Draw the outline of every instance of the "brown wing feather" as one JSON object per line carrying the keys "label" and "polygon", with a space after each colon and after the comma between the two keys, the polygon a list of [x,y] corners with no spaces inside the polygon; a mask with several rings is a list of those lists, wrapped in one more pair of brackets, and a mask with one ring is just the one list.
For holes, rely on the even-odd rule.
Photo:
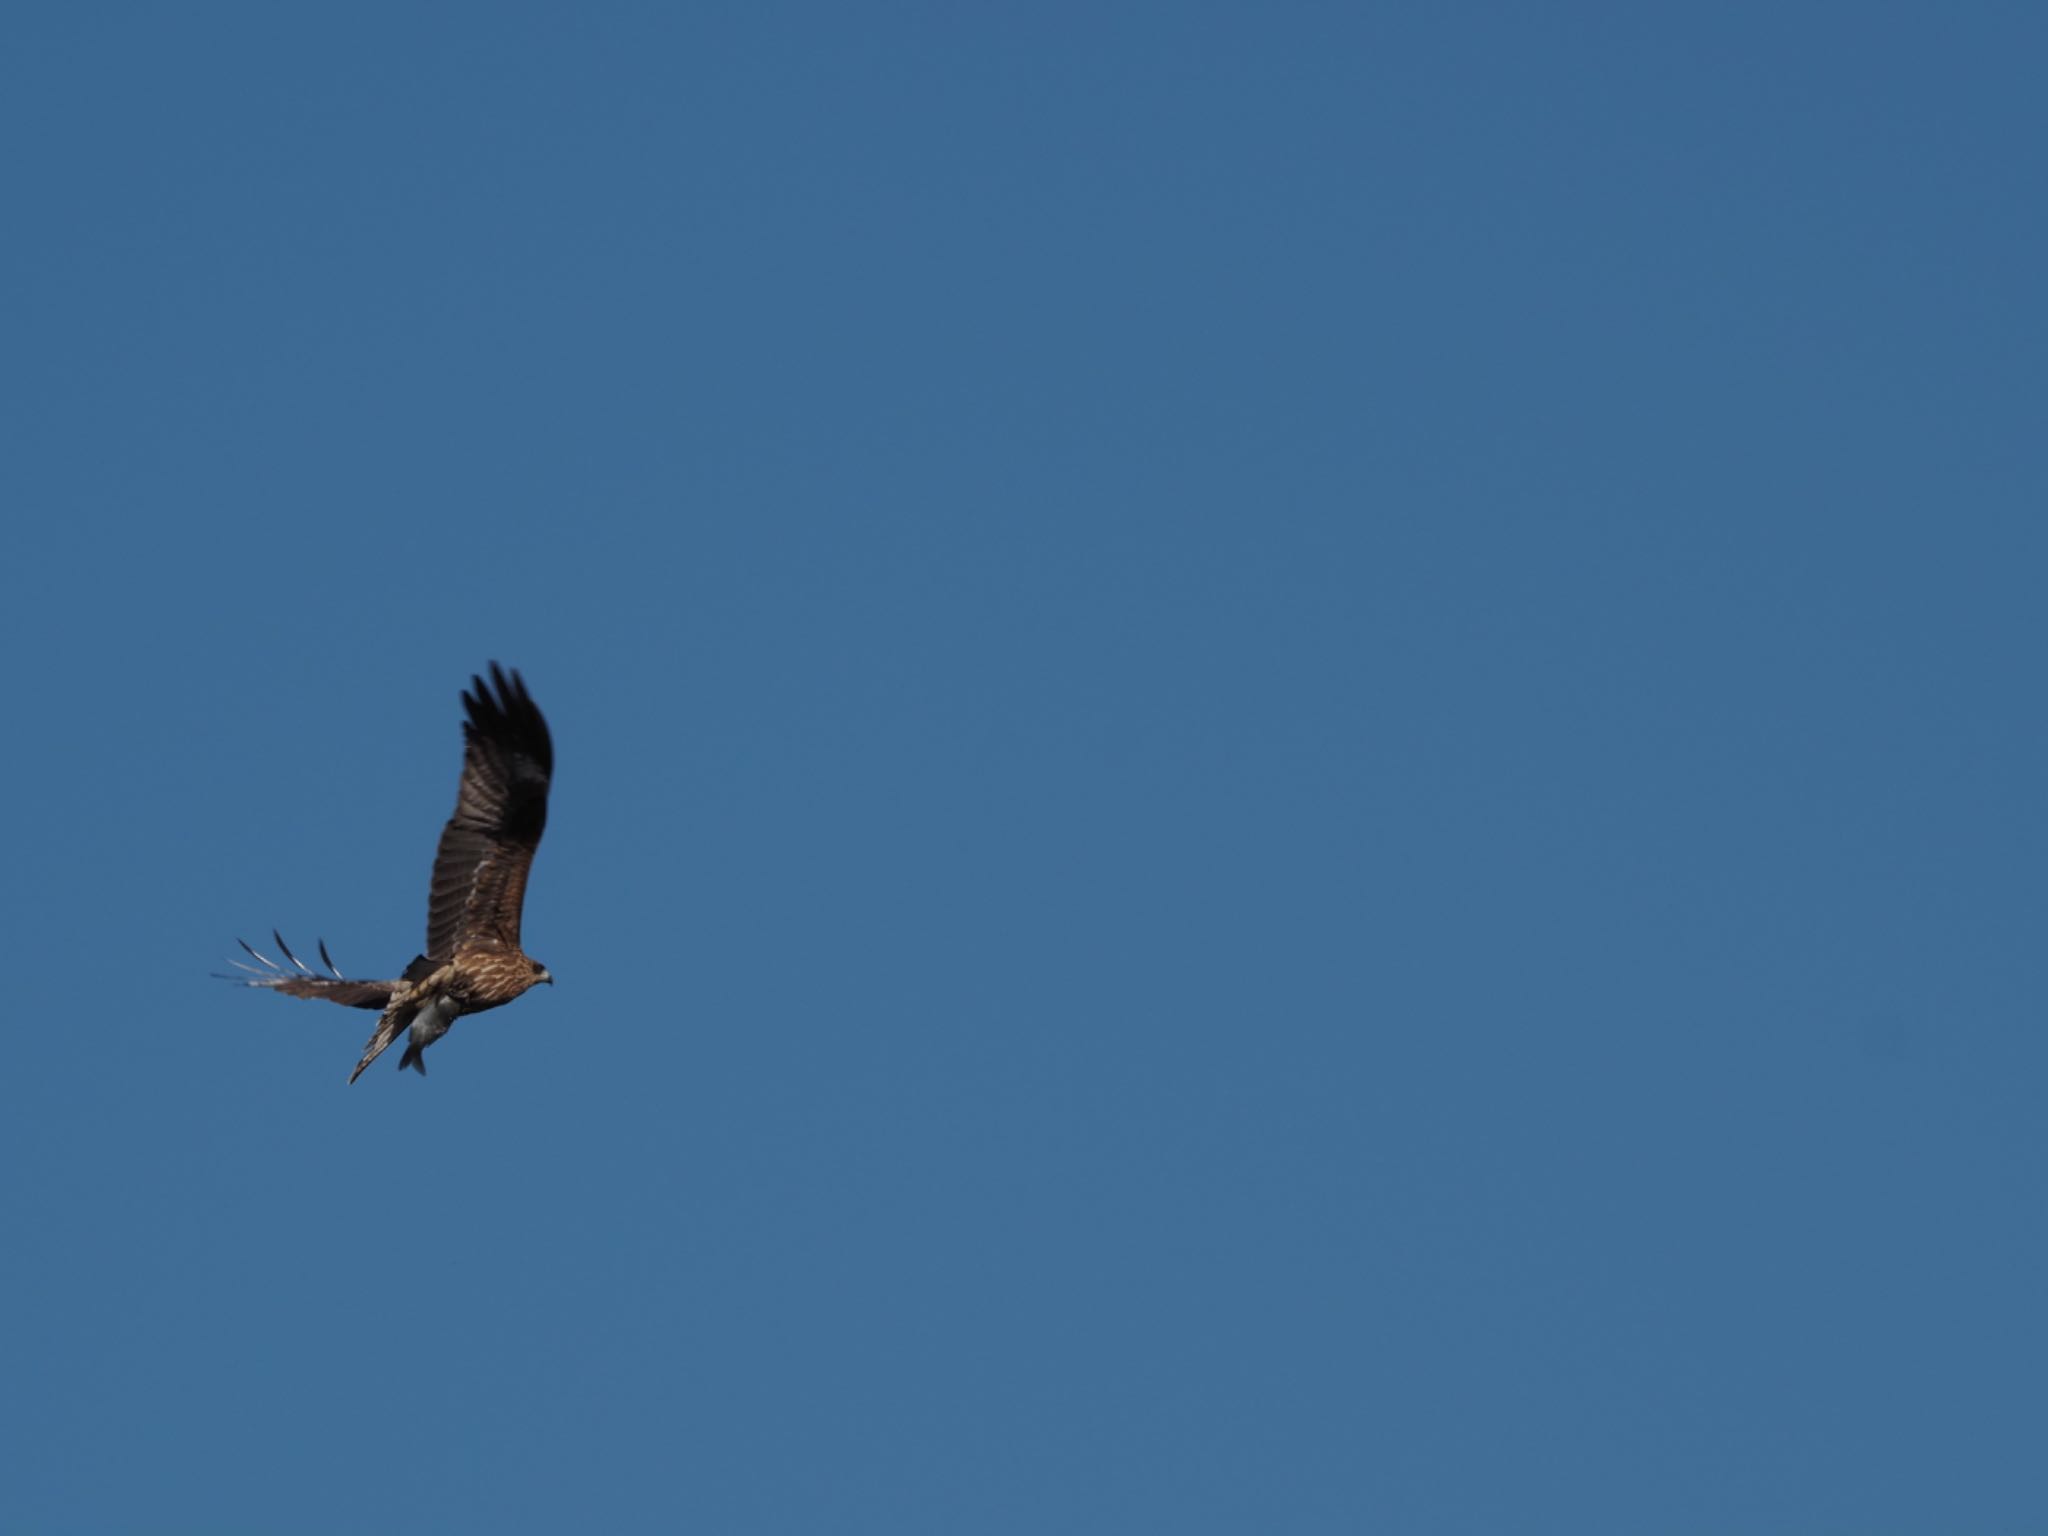
{"label": "brown wing feather", "polygon": [[320,999],[351,1007],[381,1009],[387,1006],[396,986],[392,981],[345,979],[336,967],[323,940],[319,944],[320,957],[330,973],[323,976],[301,962],[275,929],[272,937],[289,966],[282,964],[252,947],[245,939],[236,941],[257,964],[252,966],[239,961],[229,962],[246,974],[237,978],[219,973],[220,978],[247,986],[264,988],[297,998]]}
{"label": "brown wing feather", "polygon": [[291,997],[326,1000],[351,1007],[381,1009],[388,1005],[394,989],[390,981],[341,981],[318,977],[288,977],[279,979],[248,981],[247,985],[265,987]]}
{"label": "brown wing feather", "polygon": [[459,946],[499,944],[518,950],[521,912],[528,871],[544,828],[553,754],[549,729],[516,670],[508,675],[493,661],[489,686],[478,676],[465,694],[465,756],[456,809],[441,834],[431,878],[426,953],[433,961],[450,958]]}

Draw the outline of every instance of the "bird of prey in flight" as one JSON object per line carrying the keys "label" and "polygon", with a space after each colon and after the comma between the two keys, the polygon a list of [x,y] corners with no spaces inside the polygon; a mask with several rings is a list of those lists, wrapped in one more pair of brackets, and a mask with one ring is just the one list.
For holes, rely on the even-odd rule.
{"label": "bird of prey in flight", "polygon": [[320,998],[351,1007],[380,1010],[379,1022],[349,1080],[353,1083],[405,1030],[411,1034],[400,1064],[424,1073],[423,1053],[462,1016],[502,1006],[553,976],[520,948],[521,909],[531,863],[544,829],[554,753],[548,728],[517,670],[507,674],[493,661],[488,684],[478,676],[463,695],[465,754],[455,810],[441,833],[431,877],[425,951],[395,980],[352,980],[341,976],[321,940],[318,952],[330,975],[311,970],[272,932],[287,966],[238,941],[262,969],[234,961],[248,976],[226,978],[299,998]]}

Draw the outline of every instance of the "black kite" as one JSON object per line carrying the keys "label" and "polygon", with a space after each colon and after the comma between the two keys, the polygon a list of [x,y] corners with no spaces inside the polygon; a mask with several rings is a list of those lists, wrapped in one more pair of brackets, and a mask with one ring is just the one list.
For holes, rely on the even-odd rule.
{"label": "black kite", "polygon": [[264,969],[233,962],[252,979],[230,978],[298,998],[320,998],[352,1007],[382,1010],[379,1022],[349,1080],[353,1081],[409,1027],[410,1039],[400,1064],[424,1074],[423,1051],[448,1031],[456,1018],[507,1004],[538,983],[554,981],[547,968],[521,951],[521,912],[528,873],[545,824],[553,757],[550,733],[516,669],[508,675],[493,661],[490,686],[477,676],[463,696],[465,753],[456,809],[442,831],[432,872],[425,951],[394,981],[344,979],[320,942],[319,953],[330,974],[324,977],[301,963],[274,931],[289,969],[237,940]]}

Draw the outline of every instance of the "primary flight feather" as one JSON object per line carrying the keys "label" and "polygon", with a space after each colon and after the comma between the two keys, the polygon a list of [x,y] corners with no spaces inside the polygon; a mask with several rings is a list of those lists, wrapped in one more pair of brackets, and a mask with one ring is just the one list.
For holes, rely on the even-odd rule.
{"label": "primary flight feather", "polygon": [[233,962],[250,976],[232,979],[299,998],[320,998],[353,1007],[380,1010],[379,1022],[349,1080],[352,1084],[404,1031],[411,1034],[400,1064],[424,1073],[423,1053],[462,1016],[508,1004],[538,983],[554,981],[547,969],[521,949],[521,913],[528,874],[543,831],[554,755],[548,727],[516,669],[508,674],[493,661],[488,684],[479,676],[465,693],[464,762],[455,810],[441,833],[430,882],[426,948],[395,981],[350,980],[342,976],[321,942],[320,955],[330,974],[322,975],[303,964],[273,931],[287,966],[238,941],[262,969]]}

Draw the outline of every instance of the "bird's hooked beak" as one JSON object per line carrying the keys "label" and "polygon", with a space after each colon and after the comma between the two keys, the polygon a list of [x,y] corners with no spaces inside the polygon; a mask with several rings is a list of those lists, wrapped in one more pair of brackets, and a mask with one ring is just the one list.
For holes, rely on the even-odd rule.
{"label": "bird's hooked beak", "polygon": [[536,982],[552,985],[554,984],[555,979],[549,971],[542,969],[536,977]]}

